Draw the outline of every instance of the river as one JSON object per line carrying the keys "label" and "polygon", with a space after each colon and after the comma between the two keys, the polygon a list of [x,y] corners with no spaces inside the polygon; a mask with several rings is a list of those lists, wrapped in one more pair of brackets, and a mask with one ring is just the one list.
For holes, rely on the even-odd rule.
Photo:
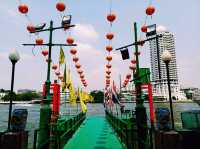
{"label": "river", "polygon": [[[36,104],[14,104],[13,107],[13,109],[20,108],[26,108],[28,111],[28,115],[26,129],[29,130],[29,137],[30,135],[29,144],[33,143],[32,142],[31,139],[33,136],[34,129],[38,128],[39,121],[39,117],[40,105]],[[187,103],[173,103],[174,116],[175,120],[175,124],[176,128],[180,128],[182,127],[180,113],[184,111],[191,110],[200,110],[200,106],[198,104],[189,102]],[[0,130],[1,132],[7,129],[8,114],[9,106],[8,104],[0,104],[1,117],[0,120]],[[102,104],[88,104],[88,109],[87,116],[93,116],[95,115],[104,116],[104,108]],[[64,113],[75,113],[80,111],[80,106],[73,106],[73,107],[67,104],[68,105],[62,105],[61,108],[61,112]],[[154,106],[154,108],[161,107],[169,107],[169,103],[155,103]],[[125,105],[125,109],[134,109],[135,105],[135,103],[126,103]],[[149,110],[147,102],[145,105],[147,109],[147,113],[149,113]]]}

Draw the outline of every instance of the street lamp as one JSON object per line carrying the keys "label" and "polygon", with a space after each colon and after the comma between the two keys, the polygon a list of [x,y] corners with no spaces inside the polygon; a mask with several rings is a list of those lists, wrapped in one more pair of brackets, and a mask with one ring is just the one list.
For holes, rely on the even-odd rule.
{"label": "street lamp", "polygon": [[8,126],[8,131],[10,131],[11,116],[12,108],[13,93],[14,79],[15,65],[20,58],[20,57],[19,53],[15,50],[14,50],[9,54],[9,58],[12,64],[12,69],[11,84],[11,89],[10,96],[11,94],[10,98],[9,111]]}
{"label": "street lamp", "polygon": [[162,56],[161,55],[162,61],[166,64],[167,78],[168,87],[169,97],[170,107],[171,119],[172,125],[172,129],[174,129],[174,124],[173,109],[172,105],[171,90],[170,82],[169,69],[169,63],[172,59],[172,56],[168,50],[164,50],[166,51],[163,51]]}

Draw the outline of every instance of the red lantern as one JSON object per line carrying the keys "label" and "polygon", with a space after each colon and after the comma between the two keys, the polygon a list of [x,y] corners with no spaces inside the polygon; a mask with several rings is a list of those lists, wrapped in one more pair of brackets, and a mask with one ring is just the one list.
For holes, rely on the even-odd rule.
{"label": "red lantern", "polygon": [[21,4],[18,6],[18,10],[23,14],[29,13],[28,12],[28,6],[25,4]]}
{"label": "red lantern", "polygon": [[81,66],[80,64],[76,64],[75,66],[78,70]]}
{"label": "red lantern", "polygon": [[73,60],[75,63],[78,62],[79,58],[77,57],[73,57]]}
{"label": "red lantern", "polygon": [[85,79],[81,79],[81,82],[85,82]]}
{"label": "red lantern", "polygon": [[58,2],[56,5],[57,10],[62,12],[63,11],[64,11],[66,7],[64,3],[62,2]]}
{"label": "red lantern", "polygon": [[82,74],[80,76],[81,79],[84,79],[85,76]]}
{"label": "red lantern", "polygon": [[130,70],[135,70],[136,68],[136,67],[132,65],[130,66],[129,67]]}
{"label": "red lantern", "polygon": [[155,8],[152,6],[148,6],[146,10],[146,14],[148,15],[152,15],[155,11]]}
{"label": "red lantern", "polygon": [[110,46],[106,46],[106,50],[109,52],[111,52],[113,49],[113,47],[109,45]]}
{"label": "red lantern", "polygon": [[130,79],[131,78],[131,74],[127,74],[126,77],[126,79]]}
{"label": "red lantern", "polygon": [[110,79],[111,78],[108,74],[106,77],[106,79]]}
{"label": "red lantern", "polygon": [[107,33],[106,36],[106,37],[108,40],[112,40],[114,38],[114,34],[110,32],[111,33]]}
{"label": "red lantern", "polygon": [[139,45],[142,46],[143,46],[145,42],[144,39],[140,39],[138,42]]}
{"label": "red lantern", "polygon": [[67,41],[68,44],[73,44],[74,43],[74,39],[72,37],[68,37],[66,41]]}
{"label": "red lantern", "polygon": [[148,26],[144,25],[141,27],[141,31],[145,33],[147,32],[147,27]]}
{"label": "red lantern", "polygon": [[57,77],[61,80],[63,80],[64,77],[62,76]]}
{"label": "red lantern", "polygon": [[114,20],[115,22],[116,16],[114,13],[112,13],[108,15],[107,16],[107,20],[112,23]]}
{"label": "red lantern", "polygon": [[109,76],[111,73],[111,71],[107,70],[106,72]]}
{"label": "red lantern", "polygon": [[55,64],[53,66],[52,64],[52,69],[56,70],[58,66]]}
{"label": "red lantern", "polygon": [[112,56],[108,56],[105,58],[109,61],[113,60],[112,59]]}
{"label": "red lantern", "polygon": [[84,84],[84,87],[87,87],[87,84]]}
{"label": "red lantern", "polygon": [[35,27],[31,24],[30,23],[27,27],[27,29],[30,33],[35,31]]}
{"label": "red lantern", "polygon": [[140,55],[140,52],[139,51],[137,52],[133,53],[136,55]]}
{"label": "red lantern", "polygon": [[60,75],[60,72],[58,71],[54,73],[58,76]]}
{"label": "red lantern", "polygon": [[73,56],[74,55],[77,53],[77,50],[73,48],[73,49],[70,50],[70,52]]}
{"label": "red lantern", "polygon": [[107,64],[106,66],[109,70],[112,66],[111,64]]}
{"label": "red lantern", "polygon": [[132,59],[134,60],[131,60],[131,62],[132,64],[136,64],[136,60]]}
{"label": "red lantern", "polygon": [[77,71],[80,75],[84,72],[82,70],[79,70]]}
{"label": "red lantern", "polygon": [[43,43],[43,39],[41,38],[39,38],[35,40],[36,44],[38,45],[42,45]]}
{"label": "red lantern", "polygon": [[43,50],[42,53],[43,56],[47,56],[48,54],[48,50]]}

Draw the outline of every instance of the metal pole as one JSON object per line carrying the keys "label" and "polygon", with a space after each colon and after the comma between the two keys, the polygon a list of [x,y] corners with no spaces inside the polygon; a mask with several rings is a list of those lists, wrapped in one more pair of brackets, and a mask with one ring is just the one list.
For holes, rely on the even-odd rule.
{"label": "metal pole", "polygon": [[[147,136],[147,120],[146,109],[143,104],[144,102],[144,101],[141,97],[141,87],[140,70],[139,65],[138,48],[138,44],[135,44],[135,48],[136,62],[136,69],[135,80],[136,98],[136,109],[135,107],[136,115],[137,132],[138,138],[138,149],[144,149],[146,148]],[[135,41],[135,43],[137,43],[137,24],[135,21],[134,25]]]}
{"label": "metal pole", "polygon": [[169,62],[165,62],[166,66],[167,74],[167,78],[168,88],[169,96],[170,108],[171,118],[172,126],[172,130],[174,130],[174,122],[173,109],[172,103],[171,92],[170,80],[169,69]]}
{"label": "metal pole", "polygon": [[12,71],[11,82],[11,86],[10,99],[9,110],[8,125],[8,131],[10,131],[11,118],[12,108],[13,94],[14,80],[15,66],[16,62],[14,61],[12,61]]}
{"label": "metal pole", "polygon": [[52,39],[53,25],[53,21],[50,22],[50,26],[49,31],[50,31],[49,42],[49,48],[48,61],[47,78],[46,83],[45,81],[46,89],[46,99],[43,99],[40,110],[40,123],[39,125],[40,129],[39,133],[38,146],[40,146],[45,142],[48,140],[50,140],[50,130],[49,126],[51,117],[51,109],[50,104],[51,104],[50,87],[51,84],[50,79],[51,61],[51,57],[52,43]]}

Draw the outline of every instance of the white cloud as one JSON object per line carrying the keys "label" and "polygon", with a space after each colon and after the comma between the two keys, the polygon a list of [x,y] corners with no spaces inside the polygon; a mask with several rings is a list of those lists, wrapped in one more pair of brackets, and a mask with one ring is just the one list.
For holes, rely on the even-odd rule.
{"label": "white cloud", "polygon": [[90,42],[94,43],[97,42],[98,38],[99,38],[99,34],[98,33],[95,29],[91,24],[76,24],[76,25],[73,30],[72,33],[76,38],[78,41],[85,42]]}

